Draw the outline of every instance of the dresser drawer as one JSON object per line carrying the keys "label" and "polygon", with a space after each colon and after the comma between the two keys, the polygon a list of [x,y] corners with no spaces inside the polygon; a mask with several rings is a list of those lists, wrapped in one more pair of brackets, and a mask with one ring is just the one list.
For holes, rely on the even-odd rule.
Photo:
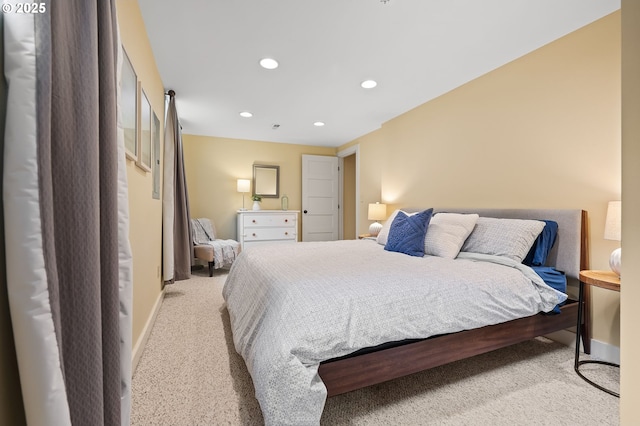
{"label": "dresser drawer", "polygon": [[245,228],[254,227],[285,227],[287,226],[296,227],[296,214],[244,214],[242,219]]}
{"label": "dresser drawer", "polygon": [[274,227],[245,229],[244,237],[243,240],[247,242],[252,241],[279,240],[296,240],[296,229],[292,227],[287,228],[283,227],[280,228]]}

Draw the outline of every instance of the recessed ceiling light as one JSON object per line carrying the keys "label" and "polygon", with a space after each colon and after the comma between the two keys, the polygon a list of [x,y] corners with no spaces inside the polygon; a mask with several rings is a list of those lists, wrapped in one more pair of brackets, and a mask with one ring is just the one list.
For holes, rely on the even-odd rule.
{"label": "recessed ceiling light", "polygon": [[277,68],[279,64],[278,63],[277,61],[271,58],[264,58],[260,60],[260,64],[263,68],[268,69],[273,69]]}
{"label": "recessed ceiling light", "polygon": [[314,126],[321,127],[325,125],[325,123],[320,121],[315,122],[314,123],[313,122]]}
{"label": "recessed ceiling light", "polygon": [[247,118],[249,118],[253,116],[254,115],[250,112],[246,111],[241,111],[239,115],[242,117]]}
{"label": "recessed ceiling light", "polygon": [[377,86],[377,82],[373,80],[366,80],[361,83],[361,87],[368,89],[373,88]]}

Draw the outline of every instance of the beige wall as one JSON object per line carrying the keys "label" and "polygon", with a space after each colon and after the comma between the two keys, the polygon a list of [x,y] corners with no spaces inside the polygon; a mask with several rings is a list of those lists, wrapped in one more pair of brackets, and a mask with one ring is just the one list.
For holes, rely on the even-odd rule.
{"label": "beige wall", "polygon": [[[602,238],[607,201],[620,199],[621,190],[620,89],[620,12],[613,14],[389,121],[376,131],[340,148],[359,142],[363,172],[360,178],[363,204],[378,200],[377,191],[381,191],[381,200],[394,206],[499,207],[528,208],[580,208],[588,211],[590,219],[591,268],[608,269],[609,254],[618,244]],[[618,294],[598,289],[594,292],[594,339],[619,346],[619,299]],[[367,232],[366,209],[360,209],[360,232]]]}
{"label": "beige wall", "polygon": [[[236,238],[236,211],[242,207],[242,195],[236,191],[237,178],[252,179],[252,164],[280,165],[280,196],[286,194],[289,199],[289,210],[301,210],[301,154],[320,155],[336,155],[335,148],[265,142],[190,135],[183,135],[185,169],[187,177],[187,186],[192,217],[206,217],[214,221],[219,238]],[[261,209],[281,209],[280,199],[264,198],[261,203]],[[250,193],[245,195],[245,207],[251,209]]]}
{"label": "beige wall", "polygon": [[[368,212],[368,204],[378,201],[385,201],[381,197],[381,192],[382,178],[381,174],[382,160],[386,154],[385,137],[384,133],[380,131],[375,131],[339,147],[338,151],[342,151],[357,145],[359,146],[359,163],[360,171],[359,180],[360,199],[357,201],[359,205],[358,229],[356,231],[357,234],[368,233],[369,227],[372,222],[368,220],[367,216]],[[390,207],[387,206],[387,213],[391,214]]]}
{"label": "beige wall", "polygon": [[[130,240],[133,257],[133,346],[140,344],[144,329],[161,294],[162,289],[160,273],[161,257],[162,214],[162,200],[152,199],[152,178],[151,173],[138,168],[133,161],[127,160],[127,165],[130,217]],[[152,108],[160,120],[162,130],[164,127],[164,89],[150,45],[137,1],[127,0],[117,0],[117,10],[122,43],[150,102]],[[164,136],[161,131],[161,145]]]}
{"label": "beige wall", "polygon": [[640,341],[638,337],[638,326],[640,322],[640,310],[636,304],[640,299],[640,263],[636,260],[640,258],[640,183],[640,119],[640,48],[640,3],[636,0],[622,0],[622,143],[623,215],[623,268],[621,292],[621,400],[620,411],[621,425],[640,425],[640,408],[638,404],[640,397],[640,390],[638,386],[640,382]]}

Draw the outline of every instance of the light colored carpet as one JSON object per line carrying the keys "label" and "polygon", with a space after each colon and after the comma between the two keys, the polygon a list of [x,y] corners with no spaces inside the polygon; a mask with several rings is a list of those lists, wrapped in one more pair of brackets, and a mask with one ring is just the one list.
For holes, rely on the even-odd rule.
{"label": "light colored carpet", "polygon": [[[618,399],[591,386],[578,377],[573,370],[573,349],[540,337],[511,347],[328,399],[322,419],[322,425],[612,425],[618,425]],[[253,395],[252,381],[242,359],[234,350],[228,316],[221,293],[227,272],[216,272],[211,279],[203,270],[190,279],[169,286],[155,324],[132,381],[133,401],[131,425],[259,425],[263,423],[259,406]],[[619,369],[594,365],[586,365],[580,368],[589,377],[615,390],[619,389]]]}

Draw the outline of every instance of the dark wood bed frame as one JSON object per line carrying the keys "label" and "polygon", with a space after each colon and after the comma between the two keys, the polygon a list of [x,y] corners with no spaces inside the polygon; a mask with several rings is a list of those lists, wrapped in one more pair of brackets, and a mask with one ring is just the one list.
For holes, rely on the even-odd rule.
{"label": "dark wood bed frame", "polygon": [[[486,327],[437,336],[361,354],[326,361],[320,364],[318,372],[327,389],[329,397],[344,393],[425,370],[515,344],[543,335],[573,327],[577,323],[578,302],[570,299],[561,309],[561,313],[556,315],[540,314]],[[581,225],[580,270],[588,269],[588,227],[586,211],[582,211]],[[583,324],[581,330],[583,341],[589,342],[585,335],[587,331]],[[591,352],[585,347],[586,353]]]}

